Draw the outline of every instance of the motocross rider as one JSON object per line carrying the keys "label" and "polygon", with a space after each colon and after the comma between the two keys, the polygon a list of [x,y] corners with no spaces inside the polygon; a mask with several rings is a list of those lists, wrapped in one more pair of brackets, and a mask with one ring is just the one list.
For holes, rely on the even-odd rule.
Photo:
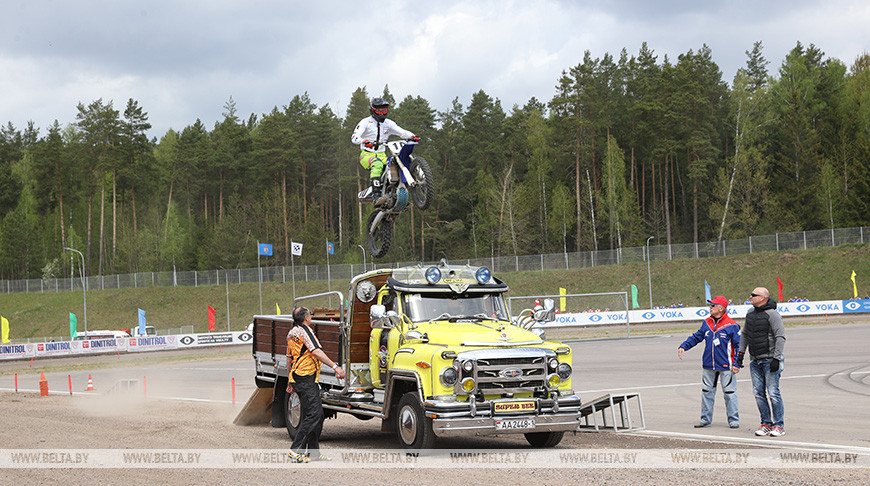
{"label": "motocross rider", "polygon": [[385,143],[391,135],[414,141],[420,141],[413,133],[400,127],[394,121],[387,119],[390,105],[385,99],[378,97],[372,99],[370,103],[370,116],[361,120],[353,131],[351,142],[359,145],[361,150],[360,163],[363,168],[370,170],[370,181],[372,192],[372,200],[375,207],[387,201],[382,199],[381,177],[387,158],[385,151]]}

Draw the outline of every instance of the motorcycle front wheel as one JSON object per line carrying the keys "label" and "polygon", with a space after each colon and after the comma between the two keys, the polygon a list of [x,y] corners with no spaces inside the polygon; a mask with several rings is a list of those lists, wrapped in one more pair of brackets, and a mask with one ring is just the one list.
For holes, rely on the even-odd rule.
{"label": "motorcycle front wheel", "polygon": [[409,167],[410,172],[417,183],[416,187],[409,188],[414,204],[418,209],[424,210],[428,208],[434,198],[434,182],[430,167],[426,160],[421,157],[414,157]]}
{"label": "motorcycle front wheel", "polygon": [[373,258],[379,258],[385,256],[391,246],[392,228],[393,221],[390,216],[386,216],[380,220],[377,227],[373,230],[372,225],[379,211],[375,210],[371,214],[368,219],[367,226],[367,245],[370,253]]}

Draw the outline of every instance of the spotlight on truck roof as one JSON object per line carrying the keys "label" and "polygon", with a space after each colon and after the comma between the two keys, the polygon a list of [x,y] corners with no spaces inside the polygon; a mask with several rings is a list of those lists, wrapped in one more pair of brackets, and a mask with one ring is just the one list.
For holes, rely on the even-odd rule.
{"label": "spotlight on truck roof", "polygon": [[440,281],[441,277],[441,270],[434,266],[430,266],[426,271],[424,276],[429,284],[433,285]]}
{"label": "spotlight on truck roof", "polygon": [[489,269],[485,267],[479,267],[475,274],[477,280],[479,284],[483,285],[487,283],[491,278],[491,273]]}

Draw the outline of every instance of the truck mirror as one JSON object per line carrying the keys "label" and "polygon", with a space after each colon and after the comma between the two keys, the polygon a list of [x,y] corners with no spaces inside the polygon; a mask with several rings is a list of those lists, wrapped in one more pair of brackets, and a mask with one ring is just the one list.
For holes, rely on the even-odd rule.
{"label": "truck mirror", "polygon": [[425,343],[429,341],[428,335],[419,331],[412,330],[405,333],[404,338],[406,341],[413,340],[418,340]]}
{"label": "truck mirror", "polygon": [[392,327],[392,323],[386,314],[386,309],[384,305],[372,305],[370,309],[370,323],[372,328],[377,329],[387,329]]}
{"label": "truck mirror", "polygon": [[545,299],[544,302],[543,309],[539,309],[535,311],[535,320],[539,322],[550,322],[555,321],[555,304],[553,299]]}

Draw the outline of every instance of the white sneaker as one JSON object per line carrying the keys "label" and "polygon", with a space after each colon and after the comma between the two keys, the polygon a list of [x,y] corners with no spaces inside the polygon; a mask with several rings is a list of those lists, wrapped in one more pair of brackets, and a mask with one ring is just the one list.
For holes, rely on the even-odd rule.
{"label": "white sneaker", "polygon": [[761,425],[758,430],[755,431],[755,435],[758,436],[766,436],[771,435],[771,427],[765,424],[761,424]]}
{"label": "white sneaker", "polygon": [[783,427],[777,426],[775,426],[770,430],[769,435],[773,437],[779,437],[785,435],[785,432]]}

